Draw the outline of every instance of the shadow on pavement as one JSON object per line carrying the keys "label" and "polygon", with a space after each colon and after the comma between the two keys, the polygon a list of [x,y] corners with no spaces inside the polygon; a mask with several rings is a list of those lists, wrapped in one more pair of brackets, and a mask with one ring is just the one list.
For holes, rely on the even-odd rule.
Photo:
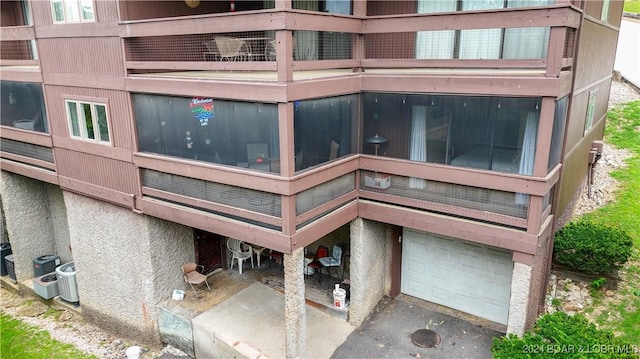
{"label": "shadow on pavement", "polygon": [[[465,358],[488,359],[493,358],[490,349],[494,338],[503,335],[503,333],[476,325],[462,319],[428,309],[413,302],[410,297],[401,296],[395,299],[386,297],[382,300],[363,324],[347,337],[346,341],[336,349],[331,358],[442,358]],[[435,348],[423,348],[412,343],[411,336],[417,329],[429,329],[439,334],[441,341]],[[307,354],[313,357],[313,352]]]}

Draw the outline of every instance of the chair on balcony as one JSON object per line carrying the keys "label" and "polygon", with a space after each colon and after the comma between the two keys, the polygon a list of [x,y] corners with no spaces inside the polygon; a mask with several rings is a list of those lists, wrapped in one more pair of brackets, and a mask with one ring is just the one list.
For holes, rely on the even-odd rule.
{"label": "chair on balcony", "polygon": [[[276,48],[277,44],[277,40],[274,39],[267,42],[265,46],[265,57],[266,61],[275,61],[277,53]],[[293,52],[295,53],[296,36],[293,36],[294,51]]]}
{"label": "chair on balcony", "polygon": [[275,40],[272,40],[268,41],[265,47],[265,59],[268,61],[275,61],[276,59],[276,47],[277,41]]}
{"label": "chair on balcony", "polygon": [[338,158],[340,145],[336,141],[332,140],[330,144],[330,145],[329,157],[321,156],[312,157],[310,160],[310,166],[318,165],[318,164],[333,160],[337,158]]}
{"label": "chair on balcony", "polygon": [[206,41],[202,44],[205,46],[206,51],[203,52],[203,60],[208,62],[210,58],[214,61],[218,61],[220,58],[220,54],[216,45],[215,40],[208,40],[210,41]]}
{"label": "chair on balcony", "polygon": [[295,171],[298,171],[302,169],[303,167],[304,155],[304,151],[299,151],[295,156]]}
{"label": "chair on balcony", "polygon": [[228,37],[217,37],[214,39],[219,55],[220,61],[245,61],[250,59],[251,55],[248,50],[246,43],[243,39]]}

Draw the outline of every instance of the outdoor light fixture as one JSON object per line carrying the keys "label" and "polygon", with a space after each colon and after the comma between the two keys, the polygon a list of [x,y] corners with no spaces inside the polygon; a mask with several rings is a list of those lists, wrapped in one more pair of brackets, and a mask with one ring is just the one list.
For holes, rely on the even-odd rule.
{"label": "outdoor light fixture", "polygon": [[376,157],[378,154],[378,150],[381,144],[388,142],[388,141],[385,137],[379,136],[376,132],[376,135],[371,137],[366,140],[367,143],[373,144]]}
{"label": "outdoor light fixture", "polygon": [[191,8],[195,8],[199,6],[200,0],[185,0],[185,3]]}

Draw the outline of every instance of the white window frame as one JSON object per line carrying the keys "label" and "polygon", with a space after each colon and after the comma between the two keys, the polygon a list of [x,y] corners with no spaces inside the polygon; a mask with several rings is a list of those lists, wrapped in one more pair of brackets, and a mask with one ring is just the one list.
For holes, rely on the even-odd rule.
{"label": "white window frame", "polygon": [[[112,138],[110,122],[110,117],[107,102],[99,102],[88,100],[80,100],[65,99],[65,109],[70,138],[73,138],[106,145],[112,145]],[[103,106],[105,111],[108,139],[109,140],[102,140],[101,135],[96,106]],[[93,128],[94,139],[89,137],[86,121],[84,118],[83,105],[87,104],[90,105],[91,111],[91,120]],[[75,104],[76,108],[76,117],[78,121],[78,125],[80,136],[75,135],[73,129],[73,125],[69,105],[71,103]]]}
{"label": "white window frame", "polygon": [[595,109],[598,96],[598,90],[594,90],[590,92],[589,91],[589,95],[587,107],[585,121],[585,126],[583,135],[586,135],[590,131],[592,127],[595,114]]}
{"label": "white window frame", "polygon": [[[95,5],[93,0],[50,0],[51,9],[52,17],[54,24],[81,23],[96,22]],[[83,3],[90,3],[93,14],[93,18],[89,19],[85,19],[83,15],[82,7]],[[57,3],[62,3],[63,19],[62,21],[56,20],[55,5]],[[69,16],[67,12],[70,6],[76,8],[78,16],[78,20],[69,20]]]}
{"label": "white window frame", "polygon": [[603,0],[602,5],[601,16],[601,20],[607,22],[608,22],[608,17],[610,5],[610,0]]}

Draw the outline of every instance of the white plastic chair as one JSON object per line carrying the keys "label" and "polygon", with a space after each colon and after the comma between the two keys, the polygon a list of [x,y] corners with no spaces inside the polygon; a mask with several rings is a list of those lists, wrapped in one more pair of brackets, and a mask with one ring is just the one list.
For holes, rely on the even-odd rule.
{"label": "white plastic chair", "polygon": [[239,273],[242,274],[243,270],[243,262],[248,259],[250,259],[252,268],[254,268],[253,253],[252,247],[245,244],[241,241],[237,239],[229,238],[227,241],[227,247],[232,254],[231,265],[230,269],[233,269],[235,259],[238,264],[239,269]]}

